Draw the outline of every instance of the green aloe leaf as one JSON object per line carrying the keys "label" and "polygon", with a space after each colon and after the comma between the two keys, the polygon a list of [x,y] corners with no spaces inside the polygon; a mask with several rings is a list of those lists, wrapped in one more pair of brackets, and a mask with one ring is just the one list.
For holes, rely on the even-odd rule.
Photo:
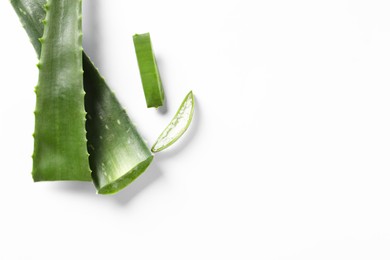
{"label": "green aloe leaf", "polygon": [[[99,194],[105,194],[115,193],[130,183],[144,171],[152,161],[153,157],[145,143],[117,99],[86,54],[83,52],[84,84],[84,88],[86,93],[85,102],[85,108],[87,112],[87,120],[86,124],[90,167],[92,171],[92,177]],[[39,57],[41,46],[38,40],[43,34],[43,26],[42,21],[45,16],[45,11],[43,7],[47,0],[10,0],[35,49]]]}
{"label": "green aloe leaf", "polygon": [[125,187],[129,184],[145,171],[152,161],[153,157],[149,149],[125,111],[98,72],[85,54],[84,59],[84,85],[86,93],[87,127],[88,146],[90,153],[90,164],[93,180],[97,189],[99,194],[108,194],[115,193]]}
{"label": "green aloe leaf", "polygon": [[40,40],[42,44],[40,60],[38,64],[39,72],[39,78],[36,90],[35,130],[34,137],[33,172],[33,180],[38,181],[71,180],[91,181],[91,172],[89,168],[85,125],[86,119],[86,113],[84,107],[84,99],[85,93],[83,87],[82,52],[81,0],[49,0],[45,7],[47,11],[43,36]]}
{"label": "green aloe leaf", "polygon": [[138,64],[142,82],[145,97],[148,108],[153,107],[159,107],[163,105],[164,101],[164,94],[162,85],[155,57],[152,46],[150,35],[148,32],[144,34],[137,34],[133,36],[133,40],[135,48]]}
{"label": "green aloe leaf", "polygon": [[195,98],[191,90],[186,96],[183,101],[174,117],[159,137],[153,146],[151,150],[156,153],[161,151],[167,148],[177,141],[186,131],[191,123],[193,116],[195,104]]}

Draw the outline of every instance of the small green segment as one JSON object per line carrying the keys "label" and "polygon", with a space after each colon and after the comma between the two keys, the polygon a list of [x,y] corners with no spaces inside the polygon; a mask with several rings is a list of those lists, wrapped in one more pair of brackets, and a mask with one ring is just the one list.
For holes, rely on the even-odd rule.
{"label": "small green segment", "polygon": [[191,124],[194,112],[195,104],[195,98],[191,90],[186,96],[183,101],[174,117],[169,124],[161,134],[151,149],[153,153],[159,152],[167,148],[176,142],[186,131]]}
{"label": "small green segment", "polygon": [[49,0],[45,7],[47,11],[43,36],[40,40],[42,44],[40,60],[38,65],[39,71],[39,78],[36,90],[35,130],[33,162],[33,177],[35,181],[47,181],[68,180],[91,181],[91,172],[89,168],[85,125],[86,119],[86,113],[84,107],[84,98],[82,60],[81,0]]}
{"label": "small green segment", "polygon": [[135,48],[139,69],[141,76],[142,83],[145,97],[148,108],[153,107],[161,107],[164,103],[164,94],[162,85],[156,61],[152,47],[151,39],[149,32],[144,34],[137,34],[133,36],[133,40]]}
{"label": "small green segment", "polygon": [[[148,148],[115,96],[110,90],[107,84],[86,54],[84,53],[83,58],[85,98],[85,107],[88,114],[86,123],[88,143],[88,149],[90,153],[89,162],[92,171],[93,179],[99,194],[111,194],[119,191],[144,172],[154,158]],[[42,44],[37,39],[42,36],[43,30],[43,25],[41,21],[45,18],[45,12],[43,7],[47,0],[10,0],[35,49],[39,57]]]}

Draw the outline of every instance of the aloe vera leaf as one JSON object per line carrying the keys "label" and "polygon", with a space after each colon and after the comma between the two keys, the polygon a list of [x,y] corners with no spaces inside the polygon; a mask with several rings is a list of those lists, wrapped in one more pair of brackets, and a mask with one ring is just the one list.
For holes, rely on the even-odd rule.
{"label": "aloe vera leaf", "polygon": [[184,99],[177,112],[169,124],[162,133],[157,140],[153,146],[151,150],[156,153],[161,151],[167,148],[177,141],[181,136],[185,133],[192,121],[194,111],[195,103],[195,98],[191,90]]}
{"label": "aloe vera leaf", "polygon": [[133,40],[134,44],[140,73],[144,92],[145,97],[148,108],[153,107],[159,107],[163,105],[164,101],[164,94],[162,85],[155,57],[152,47],[151,39],[149,32],[144,34],[137,34],[133,36]]}
{"label": "aloe vera leaf", "polygon": [[44,27],[42,21],[45,19],[46,13],[44,9],[44,5],[46,4],[47,0],[27,0],[29,1],[21,0],[10,0],[12,5],[29,37],[30,40],[39,58],[41,51],[41,44],[38,40],[43,34]]}
{"label": "aloe vera leaf", "polygon": [[[116,98],[87,55],[83,52],[84,84],[84,88],[86,92],[85,106],[87,113],[87,124],[86,122],[90,168],[92,169],[92,177],[99,194],[104,194],[115,193],[127,185],[144,171],[152,161],[153,157],[146,145],[124,110]],[[46,15],[43,6],[47,0],[10,0],[13,6],[29,36],[39,57],[40,43],[37,38],[41,37],[43,30],[43,25],[40,20]],[[121,161],[113,166],[112,160]],[[30,28],[38,28],[36,31]],[[107,131],[106,125],[110,131]]]}
{"label": "aloe vera leaf", "polygon": [[87,126],[88,147],[90,152],[90,165],[92,169],[93,180],[97,189],[99,194],[112,194],[124,188],[145,171],[152,161],[153,157],[149,149],[122,107],[99,74],[95,67],[91,65],[88,57],[84,54],[84,67],[85,71],[84,84],[86,92]]}
{"label": "aloe vera leaf", "polygon": [[47,11],[43,36],[40,40],[42,44],[40,60],[38,64],[39,72],[39,78],[36,90],[35,131],[34,135],[33,176],[34,181],[45,181],[68,180],[91,181],[91,175],[88,159],[86,132],[85,128],[86,114],[84,107],[84,99],[85,93],[83,87],[82,55],[81,0],[49,0],[45,7]]}

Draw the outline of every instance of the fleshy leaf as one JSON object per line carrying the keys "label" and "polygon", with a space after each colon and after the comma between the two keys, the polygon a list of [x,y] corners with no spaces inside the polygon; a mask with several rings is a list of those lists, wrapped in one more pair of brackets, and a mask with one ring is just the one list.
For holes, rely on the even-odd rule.
{"label": "fleshy leaf", "polygon": [[159,152],[167,148],[177,141],[186,131],[191,123],[193,116],[195,104],[195,100],[192,91],[190,91],[185,98],[182,103],[174,117],[159,137],[151,149],[153,153]]}

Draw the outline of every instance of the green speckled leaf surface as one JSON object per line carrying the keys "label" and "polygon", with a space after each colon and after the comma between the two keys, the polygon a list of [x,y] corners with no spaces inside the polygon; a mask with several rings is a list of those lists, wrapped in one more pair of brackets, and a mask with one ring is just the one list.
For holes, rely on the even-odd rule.
{"label": "green speckled leaf surface", "polygon": [[[114,193],[123,188],[141,174],[148,166],[154,158],[143,140],[123,108],[87,55],[83,52],[84,84],[84,88],[86,93],[85,100],[85,108],[87,112],[87,120],[86,124],[88,144],[88,150],[90,154],[89,162],[92,173],[93,180],[99,193],[106,194]],[[45,0],[10,0],[33,45],[39,57],[41,46],[38,38],[42,36],[43,28],[42,19],[46,16],[43,7],[46,2]]]}
{"label": "green speckled leaf surface", "polygon": [[42,44],[40,60],[38,65],[39,71],[39,78],[36,93],[37,97],[35,115],[34,151],[33,158],[33,177],[35,181],[77,180],[82,181],[87,181],[91,180],[86,144],[86,140],[84,98],[82,60],[82,33],[81,0],[49,0],[46,6],[47,13],[44,21],[45,27],[43,36],[40,40]]}

